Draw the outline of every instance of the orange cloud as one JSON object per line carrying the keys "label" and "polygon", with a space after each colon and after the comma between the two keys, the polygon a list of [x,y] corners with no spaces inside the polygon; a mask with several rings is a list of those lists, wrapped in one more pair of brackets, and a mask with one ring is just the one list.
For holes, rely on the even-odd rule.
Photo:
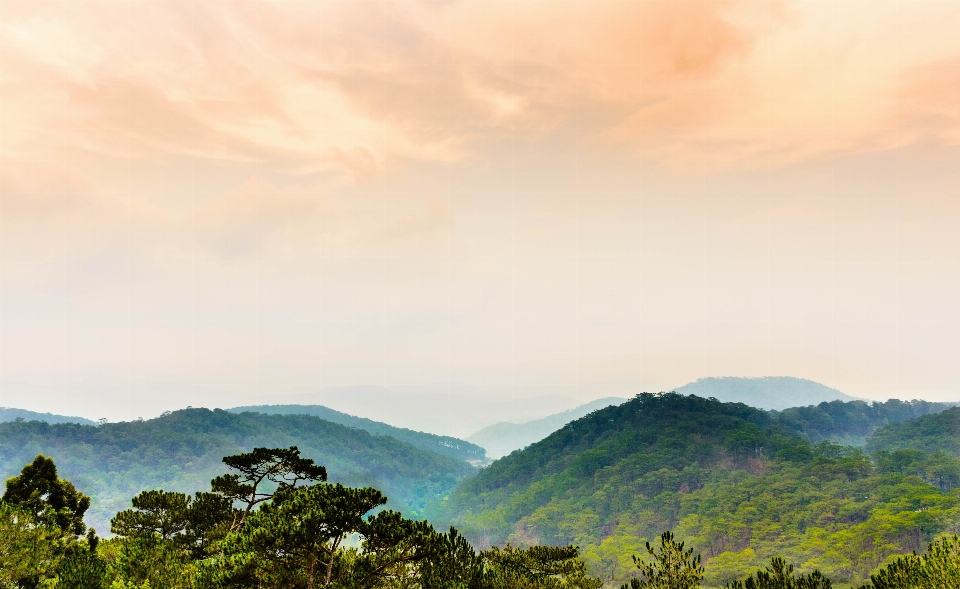
{"label": "orange cloud", "polygon": [[931,2],[915,5],[926,20],[918,21],[886,3],[863,15],[857,2],[830,7],[808,2],[728,0],[629,0],[526,2],[463,0],[454,2],[216,3],[85,3],[4,2],[3,58],[4,137],[0,146],[4,157],[39,158],[53,147],[117,158],[194,158],[244,166],[255,164],[285,174],[320,174],[339,182],[353,180],[392,161],[410,159],[447,163],[465,160],[505,141],[540,137],[566,125],[614,147],[684,165],[688,161],[750,166],[901,142],[916,122],[894,116],[914,91],[937,94],[936,84],[910,81],[910,72],[935,67],[960,51],[952,33],[957,10]]}

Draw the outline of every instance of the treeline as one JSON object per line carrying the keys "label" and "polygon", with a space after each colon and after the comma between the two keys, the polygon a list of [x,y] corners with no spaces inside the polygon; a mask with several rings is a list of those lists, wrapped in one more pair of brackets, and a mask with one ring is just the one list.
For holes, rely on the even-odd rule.
{"label": "treeline", "polygon": [[805,436],[813,443],[827,440],[850,445],[863,446],[869,437],[879,428],[927,415],[940,413],[956,405],[952,403],[929,402],[923,400],[901,401],[894,398],[885,402],[845,401],[831,401],[803,407],[797,407],[771,412],[778,423]]}
{"label": "treeline", "polygon": [[185,493],[201,487],[222,469],[221,457],[257,447],[288,447],[294,445],[331,468],[337,482],[351,486],[376,486],[391,497],[391,507],[422,518],[435,498],[447,495],[461,479],[473,474],[476,469],[462,460],[417,448],[405,442],[305,415],[269,415],[189,408],[148,420],[104,424],[97,427],[69,423],[53,425],[37,421],[0,423],[0,480],[16,474],[24,463],[41,453],[54,458],[63,475],[85,490],[93,500],[86,520],[99,529],[106,529],[113,514],[128,504],[129,498],[143,490],[161,488]]}
{"label": "treeline", "polygon": [[939,452],[960,457],[960,407],[955,407],[933,415],[889,425],[877,431],[867,443],[867,450],[872,451],[892,451],[910,449],[930,453]]}
{"label": "treeline", "polygon": [[[262,448],[222,459],[229,471],[212,479],[209,490],[188,494],[158,490],[144,491],[131,500],[132,508],[116,513],[110,524],[115,537],[104,541],[82,523],[90,499],[60,476],[52,459],[40,455],[8,481],[0,505],[0,586],[4,589],[265,589],[269,588],[410,589],[600,589],[604,582],[590,575],[575,546],[494,547],[478,552],[454,529],[441,533],[425,521],[409,520],[396,511],[381,510],[387,499],[374,487],[355,488],[327,482],[327,471],[294,448]],[[903,555],[875,573],[864,589],[913,589],[960,586],[960,538],[941,537],[922,555]],[[657,546],[646,543],[642,555],[632,554],[635,572],[622,589],[697,589],[706,575],[700,556],[666,531]],[[768,566],[728,583],[728,589],[832,589],[832,581],[818,570],[799,574],[783,558],[774,557]]]}

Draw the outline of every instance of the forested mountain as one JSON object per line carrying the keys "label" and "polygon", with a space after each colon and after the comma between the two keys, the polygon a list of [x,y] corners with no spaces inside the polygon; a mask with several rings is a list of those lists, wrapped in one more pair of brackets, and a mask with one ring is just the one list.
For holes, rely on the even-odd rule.
{"label": "forested mountain", "polygon": [[827,440],[848,445],[864,446],[868,438],[880,427],[901,422],[924,415],[940,413],[957,404],[932,402],[920,400],[904,401],[892,399],[885,402],[845,401],[822,402],[816,405],[789,408],[775,413],[777,420],[785,426],[801,433],[814,443]]}
{"label": "forested mountain", "polygon": [[374,435],[389,436],[408,443],[418,448],[451,456],[466,461],[483,461],[486,455],[484,447],[451,436],[443,436],[396,427],[380,422],[343,413],[321,405],[257,405],[237,407],[227,410],[234,413],[251,412],[275,415],[311,415],[337,424],[364,430]]}
{"label": "forested mountain", "polygon": [[[843,584],[861,581],[890,555],[922,549],[936,535],[960,522],[960,495],[948,483],[939,488],[904,470],[875,463],[859,450],[823,442],[814,445],[796,430],[799,412],[793,412],[793,420],[741,404],[670,393],[641,395],[621,405],[602,409],[573,422],[543,440],[497,461],[460,485],[447,504],[447,517],[477,544],[578,544],[593,572],[608,581],[623,581],[634,568],[627,555],[643,552],[643,542],[671,529],[704,556],[707,569],[706,586],[718,587],[753,570],[779,553],[805,571],[817,568]],[[932,467],[944,471],[960,467],[960,462],[941,461]]]}
{"label": "forested mountain", "polygon": [[675,389],[675,392],[685,395],[694,395],[705,398],[714,398],[726,402],[738,402],[762,409],[782,409],[837,400],[850,401],[854,398],[830,387],[810,380],[792,377],[779,377],[771,376],[755,378],[733,377],[715,377],[703,378]]}
{"label": "forested mountain", "polygon": [[522,423],[500,422],[484,428],[468,437],[467,439],[485,448],[488,458],[496,459],[544,438],[566,424],[599,409],[624,402],[624,398],[609,397],[595,400],[575,408],[543,418]]}
{"label": "forested mountain", "polygon": [[868,450],[872,452],[884,450],[889,451],[912,449],[927,452],[943,452],[955,456],[960,456],[960,407],[955,407],[937,414],[927,415],[899,423],[891,424],[877,430],[867,444]]}
{"label": "forested mountain", "polygon": [[40,421],[52,424],[63,423],[75,423],[89,425],[95,425],[95,422],[81,417],[59,415],[48,413],[42,413],[22,409],[12,408],[0,407],[0,423],[22,419],[26,421]]}
{"label": "forested mountain", "polygon": [[108,423],[97,427],[75,424],[49,424],[37,421],[0,423],[0,481],[15,474],[39,453],[52,457],[64,475],[93,500],[85,521],[102,532],[109,529],[107,522],[114,513],[129,506],[130,497],[147,488],[190,492],[207,487],[211,478],[222,471],[221,457],[259,447],[296,447],[327,467],[330,480],[354,486],[372,485],[384,490],[391,499],[391,507],[412,516],[422,514],[427,502],[447,494],[457,481],[474,472],[473,466],[452,457],[420,449],[401,441],[305,415],[269,415],[189,408],[146,421]]}

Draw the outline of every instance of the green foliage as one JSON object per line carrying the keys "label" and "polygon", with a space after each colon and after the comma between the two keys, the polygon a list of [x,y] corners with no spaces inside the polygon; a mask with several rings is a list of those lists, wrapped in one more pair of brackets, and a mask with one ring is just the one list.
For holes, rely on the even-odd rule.
{"label": "green foliage", "polygon": [[807,574],[793,575],[794,567],[778,556],[771,559],[771,564],[764,570],[758,571],[743,580],[737,580],[728,585],[728,589],[831,589],[833,583],[818,571]]}
{"label": "green foliage", "polygon": [[299,449],[294,445],[287,449],[255,448],[252,452],[223,457],[223,463],[239,473],[224,474],[213,479],[211,485],[213,492],[230,500],[242,503],[245,507],[241,516],[235,525],[242,526],[246,518],[255,506],[272,498],[274,493],[261,486],[265,483],[271,485],[271,489],[279,488],[294,487],[300,482],[326,481],[327,477],[326,469],[322,466],[316,465],[312,459],[301,458]]}
{"label": "green foliage", "polygon": [[57,468],[52,459],[41,454],[23,468],[20,475],[7,479],[3,501],[30,511],[37,520],[56,526],[66,533],[77,535],[83,534],[86,528],[83,522],[83,517],[90,505],[90,498],[76,490],[73,484],[58,477]]}
{"label": "green foliage", "polygon": [[318,484],[306,487],[281,489],[272,502],[251,514],[243,528],[228,535],[221,545],[224,558],[215,564],[212,579],[216,585],[225,587],[294,586],[313,587],[320,584],[327,585],[342,573],[340,548],[349,535],[368,532],[364,516],[373,509],[384,504],[387,498],[373,488],[350,488],[337,484]]}
{"label": "green foliage", "polygon": [[[485,563],[483,555],[475,551],[466,539],[455,529],[451,528],[447,534],[434,534],[429,558],[424,559],[416,564],[420,583],[423,589],[477,589],[483,587],[485,582]],[[398,588],[411,586],[408,580],[409,576],[401,565],[399,573],[394,575],[385,585]],[[415,581],[412,586],[417,587]]]}
{"label": "green foliage", "polygon": [[653,562],[644,561],[634,555],[633,559],[636,566],[640,571],[641,577],[632,579],[628,585],[624,584],[620,589],[693,589],[699,587],[704,575],[704,569],[701,565],[701,555],[694,556],[692,548],[684,550],[684,542],[675,540],[672,533],[668,531],[661,534],[659,547],[654,547],[648,542],[644,545]]}
{"label": "green foliage", "polygon": [[448,494],[457,481],[475,472],[475,468],[460,460],[416,448],[403,442],[304,415],[235,414],[221,410],[187,409],[150,420],[106,424],[96,427],[68,423],[55,425],[39,422],[0,422],[0,477],[15,475],[40,452],[55,459],[61,476],[68,479],[92,499],[86,518],[88,525],[107,530],[113,514],[129,507],[129,499],[144,490],[157,489],[189,493],[206,488],[211,478],[223,473],[222,457],[251,451],[254,447],[295,447],[327,467],[336,481],[349,486],[375,486],[390,495],[391,507],[422,518],[431,502]]}
{"label": "green foliage", "polygon": [[61,558],[64,539],[62,530],[43,522],[38,522],[30,512],[4,501],[0,501],[0,589],[36,587],[55,570]]}
{"label": "green foliage", "polygon": [[153,490],[140,493],[132,499],[133,510],[120,511],[111,522],[111,533],[121,536],[138,536],[142,534],[153,533],[164,539],[169,539],[185,530],[188,520],[188,513],[191,499],[189,495],[182,493]]}
{"label": "green foliage", "polygon": [[492,589],[600,589],[602,582],[587,575],[585,564],[579,558],[579,549],[572,546],[559,547],[535,546],[524,549],[508,545],[502,549],[494,547],[481,554],[486,563],[486,586]]}
{"label": "green foliage", "polygon": [[104,540],[100,551],[107,563],[105,579],[109,588],[118,583],[125,588],[129,586],[139,588],[145,584],[155,588],[174,589],[189,589],[194,588],[198,566],[194,561],[190,552],[171,539],[166,539],[154,534],[147,533],[135,536]]}
{"label": "green foliage", "polygon": [[960,539],[955,535],[940,538],[929,544],[927,552],[919,557],[915,552],[898,558],[872,575],[870,584],[864,586],[860,589],[955,589],[960,586]]}
{"label": "green foliage", "polygon": [[876,464],[877,471],[881,473],[897,473],[919,477],[928,483],[943,490],[949,490],[960,486],[960,459],[938,451],[928,454],[918,450],[908,449],[890,451],[881,450],[874,453],[873,458]]}
{"label": "green foliage", "polygon": [[97,554],[95,547],[94,549],[80,549],[62,559],[56,569],[57,589],[103,589],[107,572],[107,565]]}
{"label": "green foliage", "polygon": [[940,452],[956,457],[960,456],[960,407],[955,407],[936,414],[927,415],[895,424],[891,424],[877,430],[867,444],[867,449],[871,452],[910,449],[929,453]]}
{"label": "green foliage", "polygon": [[186,494],[159,490],[143,491],[132,499],[134,509],[121,511],[111,521],[111,532],[119,536],[135,537],[143,535],[155,535],[166,540],[172,540],[179,548],[189,550],[195,558],[203,558],[208,552],[213,541],[224,536],[232,524],[239,521],[241,513],[233,508],[231,498],[204,492],[197,492],[193,498]]}
{"label": "green foliage", "polygon": [[906,401],[892,399],[885,402],[845,401],[822,402],[817,405],[791,408],[774,413],[778,422],[790,429],[802,434],[814,443],[826,440],[860,446],[880,427],[931,414],[939,413],[955,405],[951,403],[937,403],[920,400]]}

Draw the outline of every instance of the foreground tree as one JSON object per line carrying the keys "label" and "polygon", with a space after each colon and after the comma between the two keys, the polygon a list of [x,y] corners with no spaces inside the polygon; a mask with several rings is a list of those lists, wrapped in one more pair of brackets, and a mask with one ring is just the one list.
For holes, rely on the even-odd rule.
{"label": "foreground tree", "polygon": [[[428,525],[405,520],[393,512],[386,512],[364,519],[370,511],[386,503],[386,498],[374,488],[349,488],[339,484],[318,484],[299,488],[285,487],[278,490],[271,501],[250,515],[242,529],[229,534],[220,546],[224,557],[215,564],[211,579],[217,587],[244,587],[275,586],[313,588],[351,579],[351,585],[364,586],[358,577],[365,577],[366,586],[374,586],[372,580],[389,572],[392,561],[385,560],[385,555],[405,542],[412,545],[410,552],[416,554],[416,542],[409,542],[413,536],[429,536]],[[354,533],[363,538],[362,550],[350,553],[343,550],[343,542]]]}
{"label": "foreground tree", "polygon": [[232,506],[232,501],[228,498],[210,493],[198,492],[192,497],[183,493],[153,490],[143,492],[132,498],[133,509],[121,511],[111,520],[111,533],[123,537],[136,537],[144,535],[154,535],[164,540],[170,540],[178,548],[188,550],[194,559],[201,559],[207,556],[214,541],[225,536],[231,522],[236,521],[238,513]]}
{"label": "foreground tree", "polygon": [[231,531],[235,531],[244,525],[246,519],[257,505],[270,500],[274,494],[274,489],[280,490],[286,487],[296,487],[299,482],[319,482],[326,481],[327,475],[325,467],[316,465],[313,460],[300,457],[300,451],[295,445],[287,449],[275,448],[255,448],[252,452],[224,457],[223,462],[229,467],[237,472],[220,476],[210,481],[213,492],[231,500],[239,502],[245,506],[231,526]]}
{"label": "foreground tree", "polygon": [[890,564],[871,576],[871,583],[860,588],[863,589],[954,589],[960,586],[960,537],[955,535],[943,537],[929,544],[927,552],[923,555],[909,554],[898,558]]}
{"label": "foreground tree", "polygon": [[57,589],[102,589],[107,572],[107,564],[97,555],[96,548],[91,549],[79,550],[62,559],[56,569]]}
{"label": "foreground tree", "polygon": [[793,575],[793,565],[787,564],[785,560],[779,557],[773,557],[770,566],[763,570],[759,571],[742,581],[735,581],[728,585],[728,589],[831,589],[832,585],[830,580],[824,577],[820,572],[816,570],[809,574]]}
{"label": "foreground tree", "polygon": [[32,513],[0,500],[0,587],[5,589],[8,587],[25,588],[38,586],[41,580],[49,576],[60,561],[63,532],[57,528],[36,521]]}
{"label": "foreground tree", "polygon": [[101,543],[105,545],[101,551],[104,559],[108,562],[104,579],[104,586],[112,588],[116,585],[123,589],[137,589],[144,587],[171,589],[192,589],[196,584],[198,565],[192,557],[189,551],[177,545],[174,540],[150,533],[129,537],[125,537],[108,540]]}
{"label": "foreground tree", "polygon": [[631,580],[629,585],[624,584],[620,589],[692,589],[700,586],[704,572],[699,554],[693,557],[693,548],[684,550],[684,542],[677,542],[671,532],[667,531],[660,536],[660,545],[657,549],[647,541],[646,548],[649,555],[653,557],[653,562],[645,562],[634,555],[632,560],[641,572],[641,578]]}
{"label": "foreground tree", "polygon": [[486,586],[492,589],[600,589],[602,582],[587,575],[585,564],[579,558],[579,549],[573,546],[560,547],[534,546],[527,549],[519,549],[508,545],[502,549],[494,547],[482,554],[487,565],[486,578]]}
{"label": "foreground tree", "polygon": [[[0,502],[0,587],[11,586],[20,589],[35,589],[63,575],[58,587],[62,589],[99,589],[98,585],[88,583],[98,575],[84,576],[80,571],[87,568],[85,563],[93,563],[98,568],[103,563],[95,563],[98,539],[93,528],[87,530],[82,518],[90,504],[90,498],[78,491],[70,481],[59,478],[56,466],[52,459],[41,454],[23,468],[20,475],[7,479],[5,492]],[[86,531],[86,538],[79,538]]]}
{"label": "foreground tree", "polygon": [[7,479],[5,492],[2,499],[6,503],[18,506],[30,512],[38,521],[57,526],[66,533],[76,535],[84,534],[86,527],[83,522],[83,516],[91,504],[89,497],[77,491],[73,484],[58,477],[57,469],[52,459],[41,454],[23,468],[20,475]]}

